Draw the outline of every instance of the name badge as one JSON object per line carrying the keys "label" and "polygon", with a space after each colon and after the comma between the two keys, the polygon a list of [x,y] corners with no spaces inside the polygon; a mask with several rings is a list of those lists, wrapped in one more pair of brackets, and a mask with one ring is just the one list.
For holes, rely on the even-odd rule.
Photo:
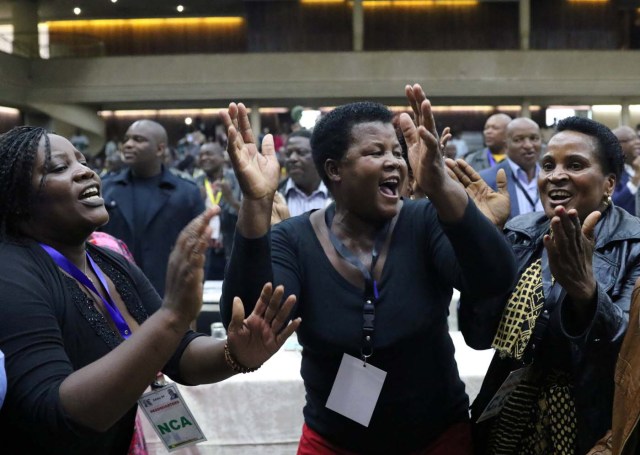
{"label": "name badge", "polygon": [[176,384],[170,384],[164,387],[144,394],[138,401],[140,407],[144,412],[161,441],[169,452],[207,440],[195,419],[185,403],[178,389]]}
{"label": "name badge", "polygon": [[512,371],[503,383],[491,400],[487,405],[477,421],[478,423],[493,417],[497,415],[501,411],[505,404],[508,397],[515,388],[527,375],[529,371],[529,367],[525,367]]}
{"label": "name badge", "polygon": [[368,427],[387,373],[380,369],[359,359],[345,353],[343,357],[327,402],[326,407],[364,426]]}

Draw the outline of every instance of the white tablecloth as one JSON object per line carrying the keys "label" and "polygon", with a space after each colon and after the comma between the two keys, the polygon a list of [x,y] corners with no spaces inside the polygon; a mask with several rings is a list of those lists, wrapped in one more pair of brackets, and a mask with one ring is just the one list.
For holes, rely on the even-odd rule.
{"label": "white tablecloth", "polygon": [[[238,455],[242,454],[271,455],[288,455],[295,454],[303,423],[304,387],[299,373],[301,356],[299,351],[282,349],[255,373],[237,375],[221,383],[191,387],[179,386],[180,391],[208,440],[188,448],[184,448],[171,452],[182,455]],[[494,351],[475,351],[465,345],[460,332],[450,332],[456,348],[456,359],[461,377],[465,383],[471,400],[476,396],[491,358]],[[150,454],[168,454],[166,450],[144,416],[142,420],[146,439]],[[285,348],[296,344],[288,342]]]}

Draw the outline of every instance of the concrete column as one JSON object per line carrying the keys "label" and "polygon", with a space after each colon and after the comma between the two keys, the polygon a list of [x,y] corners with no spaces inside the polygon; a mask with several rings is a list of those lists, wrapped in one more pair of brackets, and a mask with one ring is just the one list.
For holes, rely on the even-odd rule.
{"label": "concrete column", "polygon": [[623,101],[621,104],[620,125],[621,126],[630,126],[630,103],[627,101]]}
{"label": "concrete column", "polygon": [[13,50],[14,54],[34,58],[39,57],[38,28],[38,0],[12,0],[11,4],[12,18],[12,23],[14,30],[14,39]]}
{"label": "concrete column", "polygon": [[[251,110],[249,114],[250,121],[256,142],[261,134],[262,127],[261,124],[261,118],[258,104],[251,105]],[[261,147],[261,144],[258,144],[258,147]]]}
{"label": "concrete column", "polygon": [[526,99],[522,101],[520,115],[522,117],[531,118],[531,113],[530,108],[531,104],[530,100]]}
{"label": "concrete column", "polygon": [[364,16],[363,11],[362,0],[354,0],[353,3],[352,21],[353,23],[353,51],[363,51],[364,31]]}
{"label": "concrete column", "polygon": [[519,27],[520,49],[523,50],[528,50],[530,47],[530,25],[531,17],[530,0],[520,0],[519,11]]}

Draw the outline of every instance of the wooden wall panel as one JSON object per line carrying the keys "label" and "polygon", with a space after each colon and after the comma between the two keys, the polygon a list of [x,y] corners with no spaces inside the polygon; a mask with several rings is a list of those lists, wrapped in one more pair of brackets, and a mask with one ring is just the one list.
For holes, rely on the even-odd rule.
{"label": "wooden wall panel", "polygon": [[516,49],[518,45],[518,3],[482,3],[476,6],[444,6],[424,8],[365,8],[365,50],[448,50],[452,49],[467,50]]}

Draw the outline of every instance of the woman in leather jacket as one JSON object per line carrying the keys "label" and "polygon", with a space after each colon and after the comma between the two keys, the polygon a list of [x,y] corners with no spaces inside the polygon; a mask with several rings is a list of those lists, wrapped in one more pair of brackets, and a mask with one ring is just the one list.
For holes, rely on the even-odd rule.
{"label": "woman in leather jacket", "polygon": [[[614,368],[619,348],[628,325],[628,312],[634,285],[640,274],[640,220],[612,204],[610,197],[623,164],[622,150],[614,135],[603,125],[588,119],[571,117],[560,122],[541,160],[537,187],[545,210],[515,217],[506,224],[503,232],[512,245],[520,274],[511,292],[504,296],[505,308],[502,314],[478,314],[473,316],[496,326],[495,336],[472,343],[475,349],[495,348],[496,352],[477,397],[471,407],[476,454],[585,454],[611,426],[614,384]],[[446,163],[483,210],[499,227],[506,219],[508,200],[505,176],[499,176],[499,192],[490,191],[481,179],[463,160]]]}

